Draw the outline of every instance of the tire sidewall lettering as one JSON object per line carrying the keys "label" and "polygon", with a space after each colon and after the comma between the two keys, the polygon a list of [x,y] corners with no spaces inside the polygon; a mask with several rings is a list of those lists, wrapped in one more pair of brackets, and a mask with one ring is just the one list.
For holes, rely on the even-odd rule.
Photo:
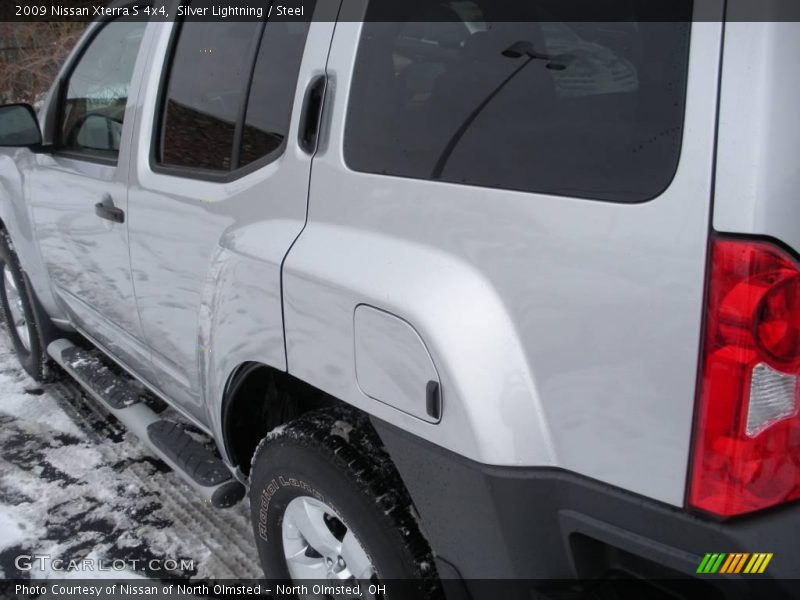
{"label": "tire sidewall lettering", "polygon": [[[310,484],[296,477],[280,475],[276,478],[273,478],[264,488],[259,497],[258,530],[259,537],[265,542],[269,542],[268,528],[269,514],[270,506],[276,493],[281,490],[288,488],[293,495],[308,495],[322,502],[325,502],[323,495]],[[294,494],[299,490],[302,494]]]}

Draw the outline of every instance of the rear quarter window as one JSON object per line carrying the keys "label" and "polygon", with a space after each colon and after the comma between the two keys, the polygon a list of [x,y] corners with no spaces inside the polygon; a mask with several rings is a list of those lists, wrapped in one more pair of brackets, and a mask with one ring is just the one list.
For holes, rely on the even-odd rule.
{"label": "rear quarter window", "polygon": [[[618,13],[616,22],[576,22],[555,2],[511,3],[497,0],[455,1],[435,4],[413,1],[399,7],[391,22],[377,22],[384,7],[372,1],[364,24],[355,65],[345,133],[345,156],[348,166],[357,171],[471,185],[630,203],[651,199],[667,188],[676,171],[681,147],[690,36],[691,1],[678,0],[671,13],[685,16],[680,22],[659,22],[650,18],[647,0],[632,0]],[[492,15],[502,15],[503,21],[494,21]]]}

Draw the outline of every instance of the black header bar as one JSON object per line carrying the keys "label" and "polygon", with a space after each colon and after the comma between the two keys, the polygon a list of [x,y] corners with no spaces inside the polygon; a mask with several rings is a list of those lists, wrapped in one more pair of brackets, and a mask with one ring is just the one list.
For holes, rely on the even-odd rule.
{"label": "black header bar", "polygon": [[85,22],[115,18],[142,21],[154,20],[241,21],[272,19],[303,21],[318,20],[322,21],[429,22],[463,22],[468,19],[491,22],[544,21],[573,22],[624,22],[741,21],[800,22],[800,0],[726,0],[727,12],[722,10],[723,0],[632,0],[466,0],[448,2],[433,0],[372,0],[365,11],[366,0],[344,0],[340,7],[339,0],[319,0],[315,9],[313,0],[196,0],[180,2],[176,0],[135,0],[128,2],[97,0],[1,0],[0,5],[0,22]]}

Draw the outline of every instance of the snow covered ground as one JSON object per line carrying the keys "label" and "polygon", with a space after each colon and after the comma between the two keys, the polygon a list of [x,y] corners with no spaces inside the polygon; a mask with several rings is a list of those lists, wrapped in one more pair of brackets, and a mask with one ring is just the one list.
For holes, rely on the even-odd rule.
{"label": "snow covered ground", "polygon": [[[147,453],[143,445],[67,380],[39,386],[20,368],[3,326],[0,336],[0,578],[109,577],[112,573],[97,572],[98,560],[107,566],[125,564],[128,576],[214,578],[255,578],[261,576],[249,521],[247,500],[228,510],[215,509],[201,502],[176,475]],[[69,561],[86,559],[94,559],[94,568],[64,573]],[[35,561],[30,570],[19,556],[45,555],[65,562]],[[186,567],[175,571],[171,560]]]}

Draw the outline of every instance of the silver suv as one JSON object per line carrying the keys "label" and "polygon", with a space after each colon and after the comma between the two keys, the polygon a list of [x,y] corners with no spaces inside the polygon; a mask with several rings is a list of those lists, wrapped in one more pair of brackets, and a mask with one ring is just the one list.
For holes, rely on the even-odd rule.
{"label": "silver suv", "polygon": [[[441,593],[440,581],[463,578],[476,596],[480,578],[591,578],[617,571],[647,577],[703,576],[709,557],[751,554],[767,556],[739,568],[777,579],[800,576],[800,507],[786,505],[800,496],[800,172],[797,168],[800,28],[780,17],[783,3],[734,1],[616,2],[612,18],[574,18],[560,2],[322,0],[304,5],[304,17],[152,20],[110,19],[92,25],[64,66],[38,116],[24,104],[0,107],[1,300],[20,361],[33,378],[47,377],[49,360],[61,366],[214,505],[229,506],[249,492],[254,531],[264,570],[270,578],[371,582],[410,579],[428,596]],[[142,400],[141,384],[214,440],[215,452]]]}

